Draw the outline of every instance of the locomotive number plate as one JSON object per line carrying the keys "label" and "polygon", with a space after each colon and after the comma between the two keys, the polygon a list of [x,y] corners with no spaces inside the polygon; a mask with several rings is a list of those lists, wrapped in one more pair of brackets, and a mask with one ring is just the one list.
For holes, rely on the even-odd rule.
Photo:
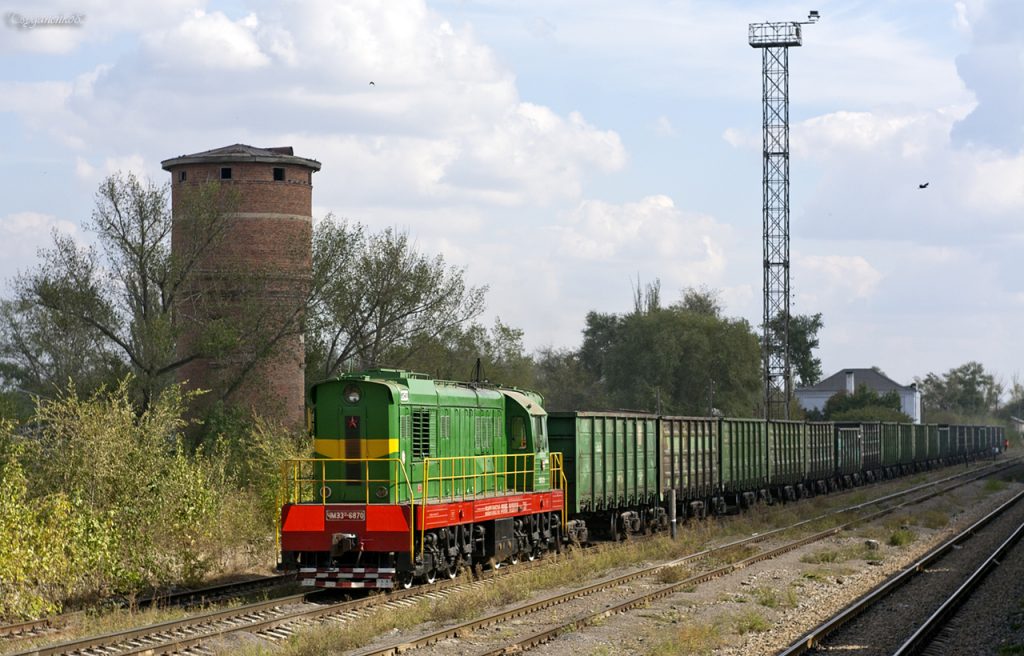
{"label": "locomotive number plate", "polygon": [[336,521],[344,520],[357,521],[365,521],[365,510],[361,509],[346,510],[344,509],[326,509],[326,519]]}

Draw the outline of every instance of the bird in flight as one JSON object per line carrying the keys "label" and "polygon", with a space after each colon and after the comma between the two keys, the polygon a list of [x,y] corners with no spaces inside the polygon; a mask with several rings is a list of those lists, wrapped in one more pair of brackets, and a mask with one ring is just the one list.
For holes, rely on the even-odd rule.
{"label": "bird in flight", "polygon": [[929,183],[930,182],[924,182],[926,183],[919,184],[919,189],[924,189],[928,187]]}
{"label": "bird in flight", "polygon": [[370,86],[375,86],[375,83],[371,80],[369,83]]}

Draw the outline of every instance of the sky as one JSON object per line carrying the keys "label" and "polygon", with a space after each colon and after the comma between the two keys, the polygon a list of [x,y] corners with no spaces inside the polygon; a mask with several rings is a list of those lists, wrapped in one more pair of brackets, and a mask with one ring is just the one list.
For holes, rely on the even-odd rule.
{"label": "sky", "polygon": [[13,276],[33,266],[55,229],[90,244],[86,223],[101,179],[120,170],[169,183],[159,161],[236,143],[295,147],[295,154],[322,162],[313,180],[314,221],[331,214],[379,228],[406,229],[420,250],[462,268],[469,284],[488,287],[486,325],[496,318],[523,331],[527,349],[578,347],[587,312],[629,312],[634,286],[660,280],[664,302],[675,302],[689,287],[717,290],[727,316],[745,318],[756,328],[762,320],[761,53],[746,42],[750,22],[802,20],[815,8],[822,20],[804,28],[803,46],[790,49],[792,312],[823,315],[819,354],[826,375],[845,368],[877,366],[900,383],[977,360],[1007,384],[1024,369],[1020,347],[1024,318],[1024,3],[1017,0],[835,0],[811,4],[731,0],[400,0],[205,1],[4,0],[0,13],[0,279],[6,296]]}

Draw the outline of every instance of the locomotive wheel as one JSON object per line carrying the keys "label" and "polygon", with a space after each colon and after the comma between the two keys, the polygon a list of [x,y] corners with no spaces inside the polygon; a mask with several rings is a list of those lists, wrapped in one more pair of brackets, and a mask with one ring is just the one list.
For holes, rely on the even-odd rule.
{"label": "locomotive wheel", "polygon": [[520,554],[517,552],[509,556],[509,561],[510,565],[515,565],[519,563],[520,558]]}
{"label": "locomotive wheel", "polygon": [[436,582],[437,578],[437,572],[436,568],[432,568],[423,574],[423,578],[424,582],[428,584],[432,584]]}
{"label": "locomotive wheel", "polygon": [[398,574],[397,580],[400,587],[407,590],[413,586],[414,580],[414,574],[410,571],[403,571]]}
{"label": "locomotive wheel", "polygon": [[449,579],[453,579],[457,578],[460,568],[460,563],[456,560],[454,560],[446,566],[445,572]]}

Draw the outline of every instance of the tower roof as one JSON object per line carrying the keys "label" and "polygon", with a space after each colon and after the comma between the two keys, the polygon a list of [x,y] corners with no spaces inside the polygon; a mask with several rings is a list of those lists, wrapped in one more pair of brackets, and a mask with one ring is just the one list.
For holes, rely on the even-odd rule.
{"label": "tower roof", "polygon": [[320,171],[321,163],[316,160],[294,156],[292,146],[264,148],[259,148],[244,144],[232,145],[165,160],[161,162],[162,169],[168,170],[176,166],[188,164],[231,163],[251,162],[289,164],[310,168],[315,171]]}

